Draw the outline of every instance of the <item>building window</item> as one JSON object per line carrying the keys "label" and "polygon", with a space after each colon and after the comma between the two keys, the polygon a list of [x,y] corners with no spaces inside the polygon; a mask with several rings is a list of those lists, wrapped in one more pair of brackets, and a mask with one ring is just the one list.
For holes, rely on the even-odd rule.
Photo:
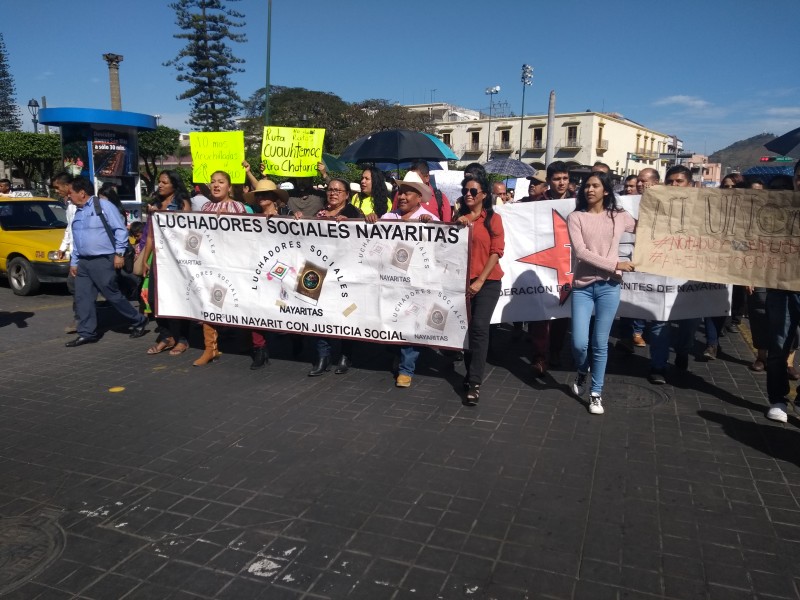
{"label": "building window", "polygon": [[572,147],[576,147],[578,143],[578,126],[569,126],[567,132],[567,146]]}
{"label": "building window", "polygon": [[533,128],[533,149],[544,149],[543,134],[543,128]]}
{"label": "building window", "polygon": [[472,132],[471,133],[471,143],[470,141],[471,149],[474,151],[478,150],[480,142],[479,136],[480,132],[478,131],[474,131]]}
{"label": "building window", "polygon": [[510,130],[501,130],[501,148],[506,149],[510,148]]}
{"label": "building window", "polygon": [[442,134],[442,140],[445,145],[450,146],[451,144],[451,134],[449,133],[446,133]]}

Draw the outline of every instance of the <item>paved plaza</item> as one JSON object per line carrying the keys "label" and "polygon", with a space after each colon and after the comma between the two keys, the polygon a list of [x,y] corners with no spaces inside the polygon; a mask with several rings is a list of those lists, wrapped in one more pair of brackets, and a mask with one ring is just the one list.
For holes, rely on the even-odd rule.
{"label": "paved plaza", "polygon": [[518,599],[705,598],[726,600],[800,597],[800,420],[792,415],[784,426],[766,420],[765,375],[751,373],[747,330],[721,338],[721,359],[707,363],[691,359],[689,373],[671,375],[667,386],[649,386],[647,348],[632,356],[612,351],[604,397],[606,415],[594,416],[567,389],[573,373],[567,363],[539,384],[528,377],[528,348],[505,328],[495,335],[488,377],[477,409],[461,406],[462,364],[425,350],[411,389],[396,389],[389,373],[393,355],[382,346],[361,345],[349,374],[307,378],[313,353],[310,339],[297,359],[288,336],[271,337],[271,365],[260,371],[250,371],[246,335],[232,330],[222,337],[223,357],[213,365],[193,369],[200,337],[184,356],[145,355],[156,333],[132,341],[103,308],[103,321],[111,328],[97,344],[66,350],[71,299],[61,286],[49,286],[41,296],[16,298],[3,281],[0,296],[0,597],[7,599],[365,599]]}

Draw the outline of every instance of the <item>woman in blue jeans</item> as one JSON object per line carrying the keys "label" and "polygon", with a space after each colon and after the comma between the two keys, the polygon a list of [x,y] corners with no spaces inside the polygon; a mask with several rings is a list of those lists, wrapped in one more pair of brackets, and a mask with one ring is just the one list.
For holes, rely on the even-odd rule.
{"label": "woman in blue jeans", "polygon": [[[567,221],[573,255],[572,330],[572,347],[577,373],[572,389],[576,396],[583,396],[588,375],[591,370],[591,384],[589,410],[591,414],[603,414],[602,390],[607,359],[609,334],[620,300],[619,284],[623,273],[635,270],[632,262],[618,262],[619,239],[624,232],[633,233],[637,224],[632,216],[616,205],[612,182],[606,173],[593,173],[583,184],[577,196],[575,211],[568,216]],[[591,341],[592,349],[591,361],[589,354],[590,321],[594,311],[595,323]]]}

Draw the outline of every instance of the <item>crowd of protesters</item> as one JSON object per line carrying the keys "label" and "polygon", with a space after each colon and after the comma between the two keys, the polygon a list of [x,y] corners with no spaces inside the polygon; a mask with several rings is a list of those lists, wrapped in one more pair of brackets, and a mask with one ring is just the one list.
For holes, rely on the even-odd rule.
{"label": "crowd of protesters", "polygon": [[[505,235],[502,216],[493,209],[505,203],[574,198],[576,207],[567,220],[573,255],[572,318],[514,324],[514,339],[521,339],[525,327],[530,341],[532,377],[540,378],[559,363],[569,333],[576,372],[571,388],[581,398],[589,387],[588,411],[603,415],[602,393],[610,334],[620,300],[620,284],[626,272],[635,271],[635,265],[618,254],[621,235],[635,231],[636,220],[618,205],[619,195],[640,195],[652,185],[692,186],[692,172],[680,164],[668,170],[662,185],[658,171],[647,168],[625,178],[615,190],[607,165],[597,162],[582,182],[572,182],[567,164],[557,161],[530,177],[527,195],[491,183],[482,165],[474,162],[465,169],[459,198],[453,203],[432,185],[427,162],[414,162],[403,178],[394,178],[373,167],[364,168],[358,184],[330,176],[321,162],[318,171],[327,184],[325,190],[314,188],[312,178],[295,179],[289,190],[254,175],[249,164],[244,163],[248,184],[236,192],[227,172],[213,172],[210,182],[197,183],[192,195],[174,170],[161,172],[145,223],[131,223],[128,233],[134,241],[136,258],[132,276],[121,273],[118,282],[100,280],[99,262],[82,250],[83,260],[75,259],[81,244],[91,252],[105,252],[119,271],[122,258],[113,238],[96,232],[97,241],[87,246],[86,224],[97,215],[84,212],[94,205],[108,217],[114,208],[125,215],[113,186],[102,186],[95,199],[86,180],[61,173],[51,183],[68,206],[68,223],[60,253],[72,256],[73,264],[68,285],[75,296],[74,321],[66,331],[80,336],[67,344],[69,348],[96,341],[93,317],[88,313],[87,294],[95,298],[98,290],[116,299],[117,288],[128,297],[141,295],[140,312],[150,313],[156,294],[156,271],[149,269],[153,259],[153,231],[149,216],[155,211],[198,211],[216,213],[261,213],[269,218],[394,220],[454,222],[472,228],[467,295],[471,312],[466,353],[446,353],[454,360],[465,360],[464,404],[474,406],[479,400],[492,333],[490,320],[500,296]],[[663,385],[667,381],[670,346],[675,350],[673,369],[686,370],[699,326],[704,322],[705,344],[702,359],[716,360],[720,352],[720,336],[738,333],[742,317],[747,313],[756,354],[750,368],[755,373],[766,373],[770,419],[786,423],[790,380],[800,379],[793,365],[800,321],[800,292],[735,286],[730,317],[715,315],[671,323],[619,318],[616,351],[631,353],[638,347],[650,346],[650,384]],[[308,376],[318,377],[332,370],[342,376],[353,365],[353,341],[319,337],[315,339],[316,354]],[[158,336],[146,353],[178,356],[189,350],[190,321],[153,316]],[[720,188],[800,190],[800,162],[791,177],[774,177],[771,181],[747,180],[736,172],[723,178]],[[420,352],[413,346],[398,347],[394,365],[396,387],[410,387]],[[204,351],[192,364],[202,367],[220,358],[217,325],[202,323]],[[253,371],[269,364],[266,331],[251,330]],[[115,305],[133,323],[131,337],[143,335],[142,320]],[[299,354],[303,339],[294,336],[295,354]]]}

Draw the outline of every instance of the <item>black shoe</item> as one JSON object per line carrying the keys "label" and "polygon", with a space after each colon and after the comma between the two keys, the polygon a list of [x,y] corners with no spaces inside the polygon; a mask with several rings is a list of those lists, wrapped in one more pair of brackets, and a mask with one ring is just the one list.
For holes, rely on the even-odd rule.
{"label": "black shoe", "polygon": [[664,371],[663,369],[652,369],[648,376],[648,380],[651,384],[656,385],[664,385],[666,382]]}
{"label": "black shoe", "polygon": [[262,347],[260,348],[254,348],[252,352],[252,362],[250,366],[250,370],[257,370],[262,368],[269,363],[267,347]]}
{"label": "black shoe", "polygon": [[147,323],[146,321],[140,325],[131,328],[129,337],[135,339],[143,336],[146,332],[146,327]]}
{"label": "black shoe", "polygon": [[95,343],[99,340],[95,337],[84,337],[80,336],[72,340],[65,343],[65,347],[77,347],[82,345]]}
{"label": "black shoe", "polygon": [[352,364],[351,360],[345,355],[342,355],[339,361],[336,366],[334,373],[338,375],[340,374],[344,374],[348,371]]}
{"label": "black shoe", "polygon": [[478,404],[480,393],[480,384],[474,383],[470,383],[468,389],[465,399],[464,403],[468,406],[475,406]]}
{"label": "black shoe", "polygon": [[329,370],[330,362],[330,356],[320,357],[317,363],[308,374],[309,377],[314,377],[319,376],[323,374]]}
{"label": "black shoe", "polygon": [[733,322],[730,322],[726,327],[727,331],[733,333],[739,333],[740,329],[737,323]]}
{"label": "black shoe", "polygon": [[675,364],[676,368],[682,371],[687,371],[688,369],[689,357],[688,353],[680,353],[676,355],[675,360]]}

